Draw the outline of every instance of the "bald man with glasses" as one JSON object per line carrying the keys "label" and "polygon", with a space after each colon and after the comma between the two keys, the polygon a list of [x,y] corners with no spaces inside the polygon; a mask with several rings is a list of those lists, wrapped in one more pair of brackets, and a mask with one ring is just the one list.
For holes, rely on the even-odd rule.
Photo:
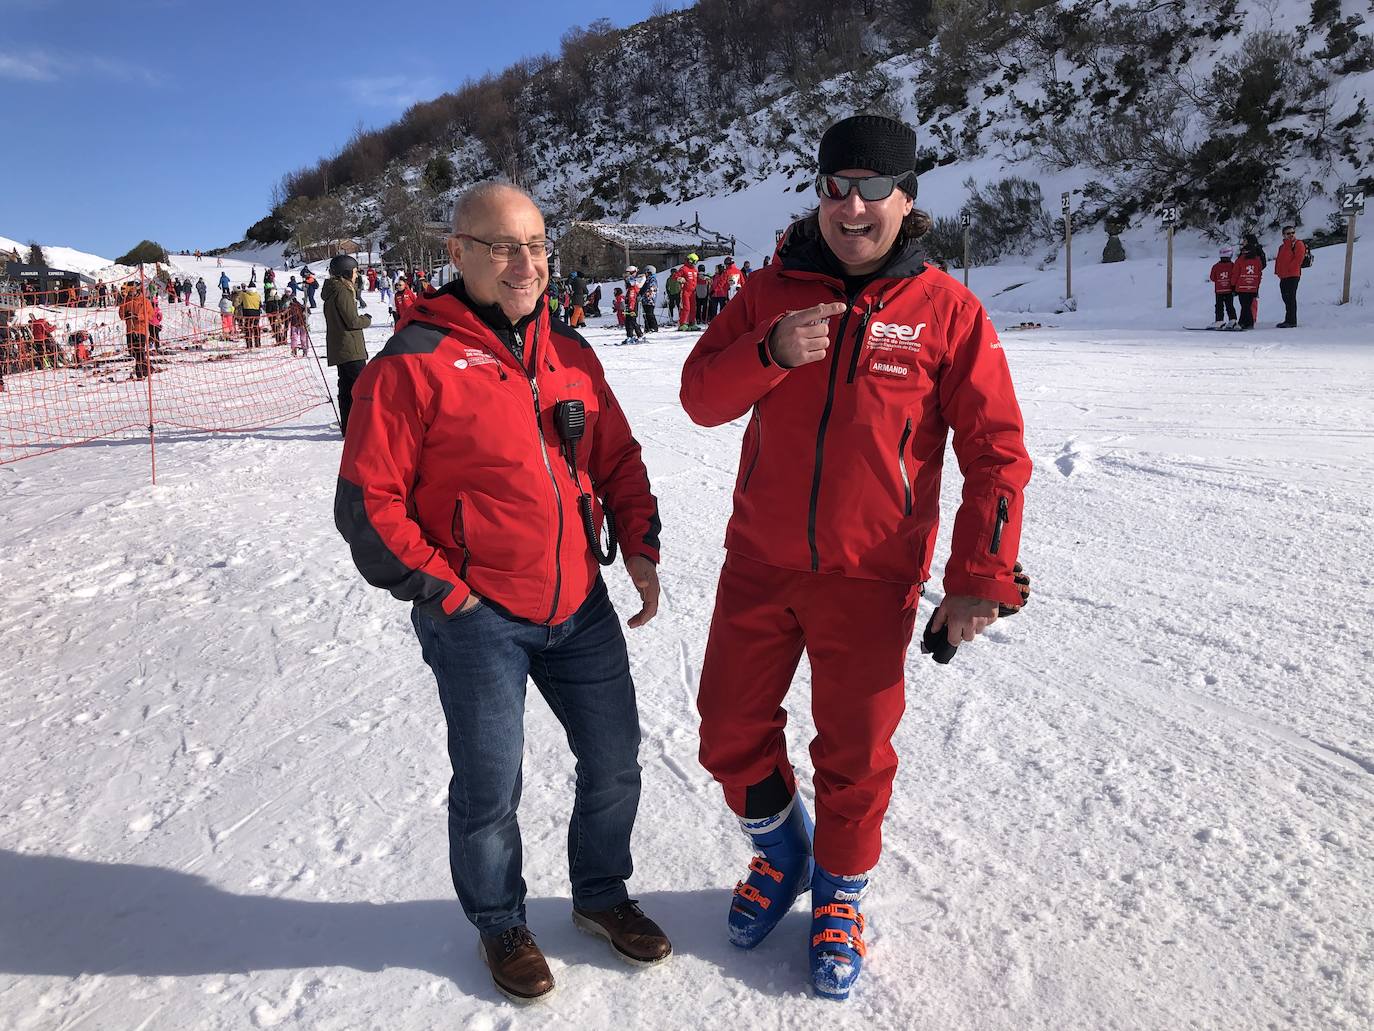
{"label": "bald man with glasses", "polygon": [[336,496],[335,519],[364,578],[412,605],[411,617],[424,659],[435,676],[448,730],[450,870],[464,913],[480,934],[480,953],[499,991],[522,1003],[548,995],[555,981],[526,921],[521,839],[517,816],[521,792],[526,684],[531,679],[565,730],[578,770],[567,844],[575,924],[607,941],[629,964],[655,965],[672,952],[668,938],[629,896],[630,839],[640,794],[639,725],[625,639],[599,570],[619,551],[643,605],[627,624],[637,629],[654,617],[658,602],[659,516],[638,444],[591,348],[577,332],[550,319],[546,296],[549,248],[542,216],[528,194],[510,185],[486,182],[470,189],[457,203],[448,254],[462,277],[406,309],[387,345],[356,383]]}

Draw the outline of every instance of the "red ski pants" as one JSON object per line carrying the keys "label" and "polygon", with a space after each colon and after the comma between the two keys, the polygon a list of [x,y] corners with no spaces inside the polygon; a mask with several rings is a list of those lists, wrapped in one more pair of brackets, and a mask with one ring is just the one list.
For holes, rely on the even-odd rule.
{"label": "red ski pants", "polygon": [[680,300],[680,308],[679,323],[680,327],[684,327],[695,322],[695,298],[693,294],[689,292],[684,288]]}
{"label": "red ski pants", "polygon": [[898,761],[890,742],[905,708],[904,660],[914,627],[919,590],[916,586],[786,570],[729,553],[723,567],[699,686],[700,762],[723,786],[727,804],[739,817],[745,814],[746,790],[780,772],[789,791],[795,792],[795,776],[788,758],[784,729],[789,715],[783,705],[804,650],[812,669],[811,705],[816,735],[810,746],[816,794],[814,857],[830,873],[849,876],[869,871],[881,853],[881,830]]}

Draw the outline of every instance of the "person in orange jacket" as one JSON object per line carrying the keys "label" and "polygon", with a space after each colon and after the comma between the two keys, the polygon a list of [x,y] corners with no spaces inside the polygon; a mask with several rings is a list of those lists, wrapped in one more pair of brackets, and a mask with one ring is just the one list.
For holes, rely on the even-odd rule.
{"label": "person in orange jacket", "polygon": [[150,365],[148,356],[149,340],[154,312],[152,303],[142,290],[133,284],[126,284],[124,298],[119,305],[118,312],[125,324],[126,340],[129,351],[134,360],[134,369],[132,378],[142,380],[150,375]]}
{"label": "person in orange jacket", "polygon": [[1219,259],[1212,267],[1209,274],[1209,281],[1213,284],[1215,296],[1214,329],[1233,328],[1236,322],[1235,293],[1233,281],[1234,267],[1233,257],[1235,248],[1228,246],[1220,249]]}
{"label": "person in orange jacket", "polygon": [[1246,233],[1239,259],[1235,262],[1234,281],[1239,307],[1239,330],[1253,329],[1257,316],[1259,286],[1267,263],[1267,258],[1254,233]]}
{"label": "person in orange jacket", "polygon": [[1274,271],[1279,280],[1280,291],[1285,308],[1285,317],[1275,328],[1295,328],[1297,324],[1297,292],[1303,267],[1308,255],[1308,249],[1305,243],[1297,238],[1295,226],[1287,225],[1282,228],[1283,240],[1276,253]]}

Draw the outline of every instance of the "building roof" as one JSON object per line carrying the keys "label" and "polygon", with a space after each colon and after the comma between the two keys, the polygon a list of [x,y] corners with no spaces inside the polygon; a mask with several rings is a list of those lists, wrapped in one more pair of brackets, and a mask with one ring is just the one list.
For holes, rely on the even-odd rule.
{"label": "building roof", "polygon": [[588,222],[574,221],[568,230],[582,229],[615,245],[633,250],[689,250],[714,241],[722,247],[728,247],[729,239],[709,230],[692,226],[668,227],[621,223]]}

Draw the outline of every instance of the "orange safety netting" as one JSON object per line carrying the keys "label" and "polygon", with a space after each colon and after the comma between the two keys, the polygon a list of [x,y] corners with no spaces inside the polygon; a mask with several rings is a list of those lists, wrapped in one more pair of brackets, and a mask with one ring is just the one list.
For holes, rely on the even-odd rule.
{"label": "orange safety netting", "polygon": [[[154,439],[158,427],[202,431],[244,431],[279,424],[332,400],[309,333],[306,312],[298,305],[267,303],[262,314],[228,313],[192,302],[170,301],[165,280],[137,275],[108,285],[108,305],[83,307],[22,304],[9,311],[8,327],[0,327],[0,465],[101,438],[138,433]],[[217,303],[216,290],[206,300]]]}

